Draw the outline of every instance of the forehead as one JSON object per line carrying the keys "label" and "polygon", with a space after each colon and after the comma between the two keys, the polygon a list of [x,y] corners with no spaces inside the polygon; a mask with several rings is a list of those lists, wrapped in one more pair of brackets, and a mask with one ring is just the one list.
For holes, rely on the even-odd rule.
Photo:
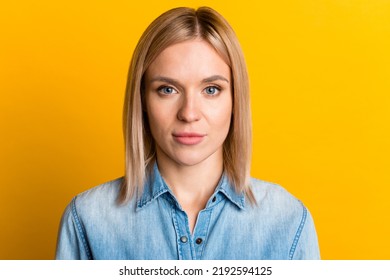
{"label": "forehead", "polygon": [[211,45],[205,41],[200,39],[181,42],[172,45],[164,49],[155,59],[150,65],[146,71],[146,78],[157,75],[162,75],[177,78],[192,77],[193,79],[198,78],[203,78],[214,75],[222,75],[229,79],[230,77],[230,68],[223,59]]}

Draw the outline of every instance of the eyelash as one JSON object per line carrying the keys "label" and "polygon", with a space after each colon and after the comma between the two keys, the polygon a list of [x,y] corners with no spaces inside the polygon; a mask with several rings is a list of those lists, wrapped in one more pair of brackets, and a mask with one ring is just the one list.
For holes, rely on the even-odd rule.
{"label": "eyelash", "polygon": [[[210,86],[208,86],[201,92],[204,92],[207,96],[212,97],[217,96],[220,92],[222,90],[221,87],[214,85]],[[158,92],[164,95],[169,95],[173,94],[178,93],[178,89],[177,91],[174,87],[168,86],[159,86],[157,90]],[[214,94],[210,94],[206,93],[206,90],[211,88],[216,90]],[[171,89],[173,92],[170,93],[162,92],[166,89]]]}
{"label": "eyelash", "polygon": [[169,95],[174,94],[174,92],[170,93],[164,93],[163,90],[166,89],[171,89],[177,93],[178,91],[174,88],[170,86],[161,86],[159,87],[158,87],[157,91],[162,94],[165,95]]}
{"label": "eyelash", "polygon": [[[205,94],[208,96],[212,97],[216,96],[220,93],[221,89],[219,86],[215,86],[215,85],[213,86],[209,86],[204,89]],[[216,92],[214,94],[210,94],[206,93],[206,90],[211,88],[215,89]]]}

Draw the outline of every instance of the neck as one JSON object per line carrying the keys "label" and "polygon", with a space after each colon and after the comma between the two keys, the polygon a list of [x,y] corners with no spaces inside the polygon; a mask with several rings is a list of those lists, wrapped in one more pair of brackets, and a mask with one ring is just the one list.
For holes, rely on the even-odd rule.
{"label": "neck", "polygon": [[192,165],[177,164],[177,162],[173,161],[161,152],[157,154],[157,161],[161,175],[173,192],[178,201],[183,208],[203,209],[208,200],[213,193],[220,179],[223,172],[223,168],[222,151],[218,151],[202,162]]}

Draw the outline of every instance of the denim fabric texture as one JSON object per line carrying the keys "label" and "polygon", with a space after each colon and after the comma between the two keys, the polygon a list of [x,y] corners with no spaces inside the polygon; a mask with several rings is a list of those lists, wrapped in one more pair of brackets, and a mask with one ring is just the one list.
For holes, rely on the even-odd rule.
{"label": "denim fabric texture", "polygon": [[205,259],[229,260],[262,259],[272,260],[320,259],[317,236],[312,217],[305,206],[280,186],[251,178],[251,186],[257,201],[257,206],[249,203],[243,194],[237,194],[225,175],[223,175],[214,193],[210,198],[205,208],[199,213],[193,233],[190,232],[187,216],[164,181],[155,165],[152,176],[145,185],[142,195],[134,198],[124,205],[118,205],[116,201],[120,188],[122,178],[109,182],[77,195],[66,208],[61,221],[57,244],[56,259],[139,259],[143,260],[160,259],[200,260]]}

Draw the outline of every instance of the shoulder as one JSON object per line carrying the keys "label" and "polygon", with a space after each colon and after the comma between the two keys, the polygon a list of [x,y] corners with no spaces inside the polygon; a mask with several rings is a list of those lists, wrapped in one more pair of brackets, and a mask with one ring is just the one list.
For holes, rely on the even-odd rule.
{"label": "shoulder", "polygon": [[117,202],[117,197],[118,197],[123,179],[123,177],[113,180],[109,181],[97,186],[87,190],[79,194],[74,197],[71,203],[72,212],[75,214],[87,215],[94,215],[98,216],[111,210],[120,207]]}
{"label": "shoulder", "polygon": [[280,185],[253,178],[251,178],[251,189],[254,195],[257,205],[256,207],[251,207],[255,211],[261,211],[264,215],[264,213],[270,217],[277,217],[287,222],[292,221],[299,224],[306,219],[308,211],[302,202]]}
{"label": "shoulder", "polygon": [[123,177],[122,177],[104,183],[102,184],[89,189],[81,193],[76,196],[76,199],[81,202],[86,201],[90,203],[97,202],[111,201],[112,199],[116,200],[116,198],[119,193],[121,184],[122,184]]}
{"label": "shoulder", "polygon": [[319,259],[319,253],[317,236],[313,220],[309,211],[302,202],[280,185],[256,179],[251,179],[251,189],[256,200],[257,205],[248,208],[250,213],[259,220],[257,222],[262,222],[265,227],[274,229],[272,234],[273,238],[280,237],[281,240],[285,240],[289,246],[288,255],[288,259]]}
{"label": "shoulder", "polygon": [[278,204],[281,203],[289,205],[299,205],[302,203],[290,193],[283,187],[277,184],[261,180],[255,178],[251,178],[250,187],[255,197],[258,204],[265,203],[263,202],[271,201]]}
{"label": "shoulder", "polygon": [[81,193],[74,197],[65,210],[61,220],[58,238],[56,259],[92,259],[92,255],[89,243],[95,238],[102,236],[108,227],[112,225],[113,217],[116,209],[121,209],[117,202],[117,198],[123,178],[118,178],[95,187]]}

